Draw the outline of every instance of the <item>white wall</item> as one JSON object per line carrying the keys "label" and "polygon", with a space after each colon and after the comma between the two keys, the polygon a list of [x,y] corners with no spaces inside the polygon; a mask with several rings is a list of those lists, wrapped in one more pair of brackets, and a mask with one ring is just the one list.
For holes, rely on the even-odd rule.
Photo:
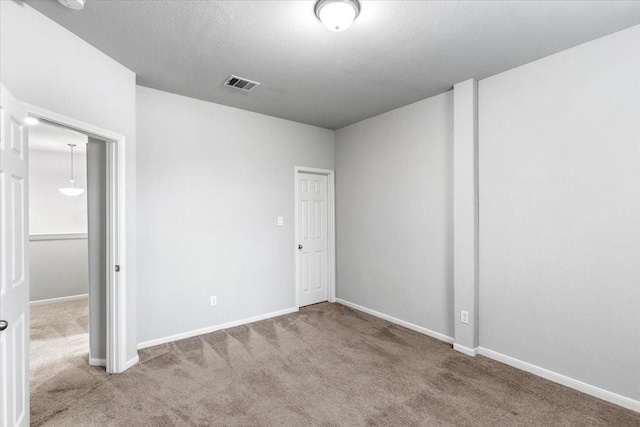
{"label": "white wall", "polygon": [[108,256],[107,232],[108,226],[107,203],[107,144],[100,140],[89,138],[86,148],[87,152],[87,176],[88,240],[88,263],[89,267],[88,286],[90,296],[89,305],[89,311],[90,359],[107,360],[107,286],[108,266],[106,261]]}
{"label": "white wall", "polygon": [[640,25],[486,79],[479,82],[480,258],[480,345],[498,352],[636,400],[640,398]]}
{"label": "white wall", "polygon": [[[71,240],[48,236],[46,240],[30,239],[30,300],[33,301],[87,294],[88,289],[87,240],[87,207],[86,192],[79,196],[71,198],[59,193],[58,188],[69,185],[70,169],[70,156],[68,152],[36,150],[29,151],[29,230],[31,235],[38,234],[80,233],[85,235]],[[86,153],[77,149],[74,153],[74,177],[77,187],[86,188]]]}
{"label": "white wall", "polygon": [[[137,88],[138,145],[138,172],[139,318],[139,341],[143,342],[289,308],[295,307],[294,265],[294,165],[334,169],[334,136],[332,131],[141,87]],[[210,295],[217,295],[218,305],[213,308],[208,305]],[[277,216],[284,216],[284,226],[277,226]]]}
{"label": "white wall", "polygon": [[342,299],[451,337],[453,333],[453,280],[452,179],[453,97],[451,91],[340,129],[336,133],[337,296]]}
{"label": "white wall", "polygon": [[87,240],[86,236],[70,239],[34,240],[29,241],[30,259],[30,301],[36,301],[88,294],[88,261]]}
{"label": "white wall", "polygon": [[127,274],[127,356],[132,359],[136,354],[136,232],[136,161],[135,74],[70,32],[22,2],[0,1],[0,80],[19,100],[126,136],[126,177],[127,227],[130,231],[127,236],[126,268],[119,274]]}
{"label": "white wall", "polygon": [[[59,188],[69,186],[70,172],[70,154],[57,151],[30,150],[29,157],[29,228],[30,234],[52,233],[87,233],[87,203],[86,192],[76,197],[68,197],[59,192]],[[74,152],[74,171],[75,187],[86,188],[86,154],[82,152]]]}
{"label": "white wall", "polygon": [[[454,201],[453,208],[454,286],[454,317],[455,349],[466,354],[475,354],[478,346],[478,330],[479,304],[478,291],[479,287],[478,244],[479,217],[478,190],[478,137],[477,80],[471,79],[454,85],[453,135],[453,185]],[[466,323],[462,322],[462,311],[467,313]]]}

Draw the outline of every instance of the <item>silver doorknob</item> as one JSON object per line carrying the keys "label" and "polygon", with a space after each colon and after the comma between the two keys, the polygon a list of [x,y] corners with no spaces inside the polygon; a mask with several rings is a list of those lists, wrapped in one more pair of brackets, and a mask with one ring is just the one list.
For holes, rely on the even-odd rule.
{"label": "silver doorknob", "polygon": [[0,320],[0,331],[1,331],[5,330],[8,326],[8,322],[4,320]]}
{"label": "silver doorknob", "polygon": [[303,248],[303,247],[300,243],[298,246],[299,251],[300,250],[304,249]]}

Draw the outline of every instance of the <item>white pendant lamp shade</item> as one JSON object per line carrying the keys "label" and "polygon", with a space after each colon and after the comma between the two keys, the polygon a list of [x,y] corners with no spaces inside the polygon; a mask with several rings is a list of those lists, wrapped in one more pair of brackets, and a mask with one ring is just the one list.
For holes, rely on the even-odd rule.
{"label": "white pendant lamp shade", "polygon": [[75,197],[83,193],[85,190],[81,188],[77,188],[73,187],[73,181],[72,183],[72,187],[64,188],[60,188],[59,191],[65,195],[71,197]]}
{"label": "white pendant lamp shade", "polygon": [[316,15],[326,28],[335,32],[343,31],[349,28],[359,13],[360,7],[357,0],[321,0],[316,4],[315,11]]}
{"label": "white pendant lamp shade", "polygon": [[69,197],[75,197],[83,193],[84,193],[85,189],[75,187],[75,182],[73,174],[73,149],[75,146],[75,144],[69,144],[71,151],[71,172],[70,187],[60,188],[59,187],[59,191],[63,194]]}

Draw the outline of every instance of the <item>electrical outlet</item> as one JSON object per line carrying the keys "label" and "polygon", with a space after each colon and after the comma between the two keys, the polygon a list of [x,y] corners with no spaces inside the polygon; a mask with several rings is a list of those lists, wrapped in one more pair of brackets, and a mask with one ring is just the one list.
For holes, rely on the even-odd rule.
{"label": "electrical outlet", "polygon": [[279,216],[278,218],[277,216],[277,224],[278,226],[282,226],[283,224],[283,217]]}
{"label": "electrical outlet", "polygon": [[465,324],[469,324],[469,313],[466,311],[461,311],[461,314],[460,319],[461,323]]}
{"label": "electrical outlet", "polygon": [[217,296],[210,296],[210,306],[212,307],[217,305]]}

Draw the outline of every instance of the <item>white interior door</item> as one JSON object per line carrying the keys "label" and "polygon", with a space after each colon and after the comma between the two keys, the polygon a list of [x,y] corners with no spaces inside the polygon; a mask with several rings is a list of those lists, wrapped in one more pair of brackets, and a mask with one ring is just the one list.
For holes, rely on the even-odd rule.
{"label": "white interior door", "polygon": [[328,259],[328,197],[327,176],[307,173],[298,173],[298,216],[296,224],[296,230],[298,242],[297,282],[298,290],[298,306],[304,306],[328,300],[328,284],[329,280]]}
{"label": "white interior door", "polygon": [[26,128],[24,124],[26,114],[15,98],[0,84],[0,317],[2,321],[0,335],[0,427],[29,426],[29,297],[27,243],[28,229],[28,179],[27,167],[28,145]]}

